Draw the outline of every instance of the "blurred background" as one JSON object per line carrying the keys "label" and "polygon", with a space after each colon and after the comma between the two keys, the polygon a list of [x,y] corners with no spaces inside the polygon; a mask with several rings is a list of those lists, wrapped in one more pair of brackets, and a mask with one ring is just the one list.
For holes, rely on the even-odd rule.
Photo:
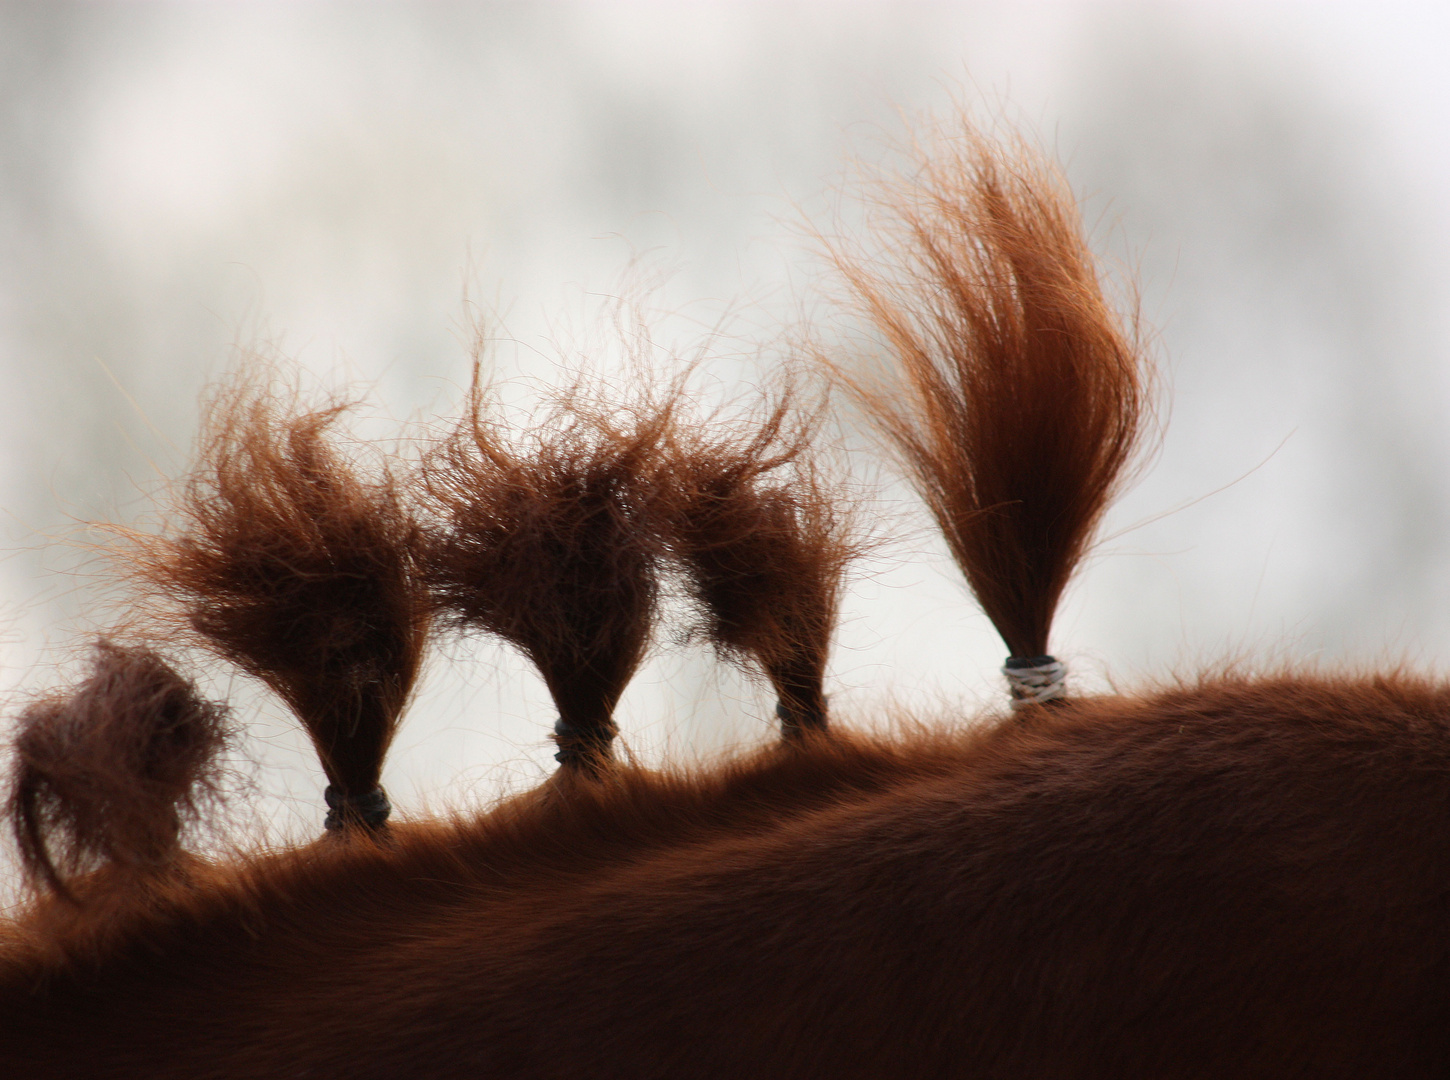
{"label": "blurred background", "polygon": [[[624,351],[608,323],[619,296],[642,302],[660,357],[703,354],[706,383],[724,396],[760,380],[802,319],[829,335],[843,323],[808,225],[849,224],[852,161],[879,162],[915,115],[950,112],[954,100],[1029,131],[1066,166],[1104,258],[1140,283],[1142,315],[1164,371],[1166,433],[1153,470],[1111,513],[1103,541],[1065,603],[1054,640],[1084,688],[1132,687],[1224,662],[1441,669],[1450,655],[1450,372],[1446,298],[1450,296],[1450,9],[1427,3],[727,3],[4,3],[0,4],[0,676],[11,700],[66,680],[94,632],[119,615],[87,521],[154,522],[165,479],[185,472],[203,390],[251,350],[295,361],[313,386],[367,396],[354,430],[383,444],[456,407],[468,378],[473,321],[495,339],[484,361],[518,401],[559,378],[560,360],[617,372]],[[832,671],[833,706],[853,723],[876,723],[893,700],[927,716],[1001,708],[1001,648],[907,494],[875,460],[854,456],[867,525],[885,540],[854,576]],[[404,812],[487,801],[548,774],[553,713],[535,675],[502,646],[444,641],[391,757],[384,783]],[[644,760],[686,760],[770,737],[770,703],[758,686],[667,631],[620,709],[627,745]],[[235,700],[247,725],[252,827],[278,839],[314,835],[322,818],[320,769],[276,702],[212,665],[207,688]]]}

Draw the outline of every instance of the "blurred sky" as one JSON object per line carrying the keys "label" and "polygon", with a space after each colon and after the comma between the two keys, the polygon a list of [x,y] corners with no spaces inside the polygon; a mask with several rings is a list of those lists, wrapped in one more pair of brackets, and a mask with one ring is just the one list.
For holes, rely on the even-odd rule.
{"label": "blurred sky", "polygon": [[[203,387],[236,364],[238,345],[293,358],[323,387],[359,387],[371,397],[357,430],[375,439],[454,407],[467,378],[470,311],[499,339],[488,361],[513,388],[549,382],[562,355],[612,371],[621,352],[607,325],[612,296],[644,297],[662,353],[690,353],[719,326],[705,371],[725,388],[753,382],[800,318],[833,333],[832,285],[802,225],[852,219],[842,180],[853,160],[878,161],[909,118],[965,102],[980,115],[1026,127],[1066,165],[1103,255],[1135,275],[1172,406],[1157,465],[1110,516],[1104,542],[1067,599],[1054,639],[1086,687],[1131,686],[1231,659],[1373,666],[1403,660],[1437,671],[1450,653],[1450,440],[1446,297],[1450,295],[1450,8],[1379,3],[532,4],[70,3],[0,3],[0,521],[8,558],[0,564],[0,681],[12,688],[44,687],[116,611],[96,599],[103,578],[80,523],[147,519],[161,478],[183,472]],[[854,580],[831,677],[835,706],[867,723],[891,697],[919,706],[999,707],[1001,649],[902,489],[864,459],[857,478],[880,484],[867,518],[887,542]],[[499,646],[452,643],[440,652],[391,760],[385,783],[405,810],[488,797],[546,774],[552,713],[534,675]],[[769,703],[755,685],[666,637],[621,707],[626,738],[640,755],[683,757],[769,737]],[[305,836],[320,822],[321,773],[277,706],[213,667],[208,685],[242,702],[265,820]]]}

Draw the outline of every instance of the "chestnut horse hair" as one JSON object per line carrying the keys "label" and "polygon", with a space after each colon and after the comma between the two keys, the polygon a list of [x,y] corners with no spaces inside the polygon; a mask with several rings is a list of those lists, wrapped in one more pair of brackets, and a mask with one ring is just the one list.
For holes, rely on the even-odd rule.
{"label": "chestnut horse hair", "polygon": [[[1109,305],[1064,180],[1020,141],[997,145],[965,124],[924,139],[912,168],[879,184],[869,243],[828,245],[883,362],[876,370],[818,344],[819,366],[863,410],[924,500],[970,588],[1006,644],[1013,711],[868,736],[830,720],[823,683],[846,571],[864,543],[816,450],[823,412],[787,383],[746,421],[697,415],[683,379],[607,404],[581,382],[557,394],[544,424],[512,431],[477,371],[460,419],[410,465],[363,466],[334,435],[345,405],[308,406],[255,371],[215,395],[171,531],[129,539],[129,565],[166,614],[150,645],[102,639],[78,688],[34,701],[19,717],[6,813],[17,842],[26,900],[0,926],[0,1077],[164,1080],[482,1078],[958,1078],[976,1080],[1450,1077],[1450,686],[1399,670],[1372,676],[1216,674],[1138,695],[1070,696],[1048,640],[1055,610],[1109,503],[1142,461],[1154,379],[1134,322]],[[544,784],[477,814],[391,821],[380,770],[428,654],[442,634],[485,634],[514,646],[538,669],[557,709],[558,769]],[[327,780],[325,829],[316,841],[288,850],[198,855],[197,831],[219,816],[231,719],[156,649],[197,644],[274,691],[310,735]],[[688,602],[683,630],[767,679],[777,698],[779,742],[705,766],[654,770],[617,756],[615,707],[679,595]]]}

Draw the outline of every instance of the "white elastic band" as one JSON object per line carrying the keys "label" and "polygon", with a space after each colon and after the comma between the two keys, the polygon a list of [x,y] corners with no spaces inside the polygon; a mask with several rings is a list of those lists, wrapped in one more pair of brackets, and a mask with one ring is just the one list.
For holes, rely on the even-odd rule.
{"label": "white elastic band", "polygon": [[1052,658],[1048,663],[1031,667],[1003,667],[1003,672],[1008,681],[1014,710],[1064,697],[1066,669],[1064,663]]}

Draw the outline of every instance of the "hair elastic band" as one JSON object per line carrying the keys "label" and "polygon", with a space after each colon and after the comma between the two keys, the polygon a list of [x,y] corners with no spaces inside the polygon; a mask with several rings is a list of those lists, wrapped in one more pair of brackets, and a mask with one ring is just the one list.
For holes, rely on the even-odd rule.
{"label": "hair elastic band", "polygon": [[325,830],[339,831],[353,824],[361,824],[372,829],[381,828],[387,821],[391,811],[391,805],[383,789],[379,787],[365,793],[356,795],[347,793],[330,784],[325,790],[324,797],[329,810],[324,823]]}
{"label": "hair elastic band", "polygon": [[787,738],[795,737],[807,730],[825,730],[828,724],[826,710],[804,709],[796,709],[782,701],[778,700],[775,706],[775,714],[781,725],[782,733]]}
{"label": "hair elastic band", "polygon": [[1002,670],[1008,681],[1014,711],[1033,705],[1066,699],[1065,681],[1066,666],[1051,655],[1028,658],[1008,657]]}
{"label": "hair elastic band", "polygon": [[609,757],[612,743],[617,734],[617,729],[611,720],[601,725],[583,726],[560,717],[554,725],[554,737],[559,751],[553,756],[560,765],[594,770]]}

